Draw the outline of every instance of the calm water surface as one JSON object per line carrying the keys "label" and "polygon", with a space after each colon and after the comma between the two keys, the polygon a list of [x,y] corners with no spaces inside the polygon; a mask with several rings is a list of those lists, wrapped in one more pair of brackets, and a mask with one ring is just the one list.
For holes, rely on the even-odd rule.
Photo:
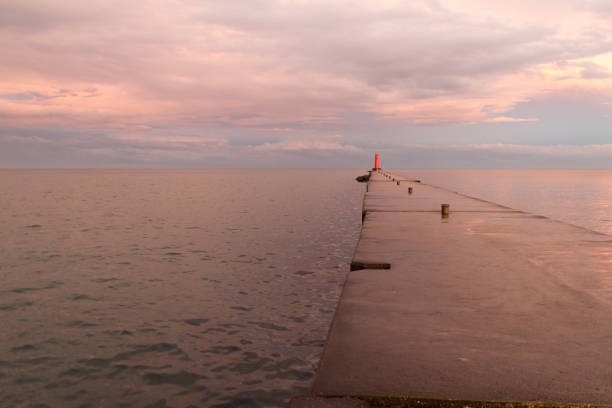
{"label": "calm water surface", "polygon": [[353,181],[357,171],[243,170],[146,171],[92,170],[56,171],[2,170],[0,180],[0,407],[93,407],[282,406],[291,395],[308,391],[359,232],[363,186]]}
{"label": "calm water surface", "polygon": [[540,215],[612,235],[612,170],[588,170],[576,169],[564,170],[496,169],[458,170],[436,169],[412,169],[410,170],[394,170],[395,173],[418,178],[427,183],[443,187],[462,193]]}
{"label": "calm water surface", "polygon": [[[282,406],[292,394],[307,393],[359,232],[364,185],[353,181],[359,170],[128,170],[81,170],[65,171],[1,170],[0,181],[0,407],[201,407]],[[607,233],[612,233],[612,171],[572,170],[396,170],[402,174],[471,195]]]}

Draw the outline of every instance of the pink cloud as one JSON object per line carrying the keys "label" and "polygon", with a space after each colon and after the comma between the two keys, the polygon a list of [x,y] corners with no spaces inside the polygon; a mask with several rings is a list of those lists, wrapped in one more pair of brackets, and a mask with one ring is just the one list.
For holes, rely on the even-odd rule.
{"label": "pink cloud", "polygon": [[494,143],[488,144],[484,143],[482,144],[463,144],[441,145],[409,144],[403,144],[402,147],[414,150],[433,151],[437,150],[454,151],[485,151],[501,153],[507,153],[519,155],[533,155],[538,156],[561,157],[583,156],[586,157],[608,157],[612,158],[612,144],[567,145],[558,144],[554,145],[534,145],[516,144]]}
{"label": "pink cloud", "polygon": [[[488,9],[493,6],[483,0],[468,1],[355,3],[319,1],[303,2],[262,1],[253,3],[233,1],[129,2],[118,8],[105,1],[80,2],[71,0],[56,4],[36,0],[29,2],[10,2],[0,5],[0,48],[0,123],[6,125],[52,125],[138,133],[166,127],[193,128],[225,127],[228,133],[243,131],[259,142],[267,134],[284,140],[260,144],[256,150],[357,150],[353,144],[335,141],[329,136],[332,125],[344,124],[348,112],[371,112],[374,121],[402,125],[534,122],[536,117],[517,118],[508,113],[516,104],[543,95],[571,89],[594,90],[612,97],[612,82],[608,77],[611,66],[590,60],[611,52],[609,21],[602,20],[603,10],[575,7],[567,2],[556,8],[551,1],[518,7],[505,4],[502,18]],[[211,146],[218,142],[161,139],[151,138],[148,146]],[[116,144],[135,148],[144,141],[109,138]]]}
{"label": "pink cloud", "polygon": [[259,151],[304,151],[308,150],[321,151],[339,151],[356,153],[363,150],[355,146],[334,141],[327,140],[324,138],[319,139],[287,140],[272,143],[268,142],[254,147],[254,150]]}
{"label": "pink cloud", "polygon": [[483,122],[488,123],[512,123],[531,122],[535,122],[539,120],[538,118],[518,118],[502,116],[498,116],[496,117],[488,118],[484,120],[483,121]]}

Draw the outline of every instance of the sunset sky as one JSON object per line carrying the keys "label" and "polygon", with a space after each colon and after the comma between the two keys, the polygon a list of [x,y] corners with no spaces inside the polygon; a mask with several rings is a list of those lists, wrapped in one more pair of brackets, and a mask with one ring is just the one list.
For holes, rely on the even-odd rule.
{"label": "sunset sky", "polygon": [[382,154],[382,167],[612,167],[612,1],[541,0],[526,2],[479,0],[407,1],[218,1],[0,0],[0,167],[370,167],[374,151]]}

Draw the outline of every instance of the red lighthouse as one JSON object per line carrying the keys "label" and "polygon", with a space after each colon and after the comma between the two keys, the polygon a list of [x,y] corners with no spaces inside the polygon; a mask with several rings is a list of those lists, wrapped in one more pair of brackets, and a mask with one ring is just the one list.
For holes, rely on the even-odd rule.
{"label": "red lighthouse", "polygon": [[375,156],[375,164],[374,168],[375,170],[380,169],[379,154],[376,153]]}

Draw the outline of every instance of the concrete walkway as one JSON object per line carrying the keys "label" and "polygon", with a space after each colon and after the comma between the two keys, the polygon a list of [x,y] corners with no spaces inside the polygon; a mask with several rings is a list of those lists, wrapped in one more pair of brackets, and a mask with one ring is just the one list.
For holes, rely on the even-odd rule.
{"label": "concrete walkway", "polygon": [[[363,269],[350,272],[339,303],[312,390],[315,395],[378,395],[444,399],[612,404],[612,237],[415,182],[401,181],[400,185],[375,171],[370,179],[364,201],[365,220],[354,258],[355,266],[390,263],[390,269]],[[440,203],[450,203],[450,217],[441,218]]]}

